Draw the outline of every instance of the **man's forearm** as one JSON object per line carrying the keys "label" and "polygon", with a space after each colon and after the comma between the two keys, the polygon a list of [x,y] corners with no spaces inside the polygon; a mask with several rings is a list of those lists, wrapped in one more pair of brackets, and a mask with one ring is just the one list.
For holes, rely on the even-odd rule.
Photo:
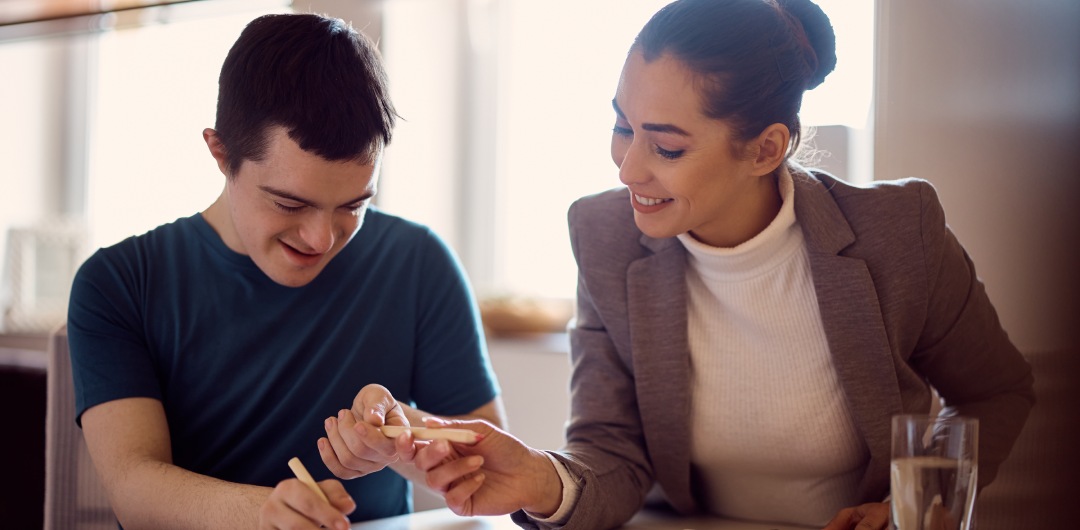
{"label": "man's forearm", "polygon": [[149,460],[131,464],[124,472],[116,475],[115,483],[109,488],[110,498],[117,516],[125,530],[148,529],[228,528],[257,528],[259,519],[259,510],[270,494],[271,488],[233,483],[194,473],[167,463]]}

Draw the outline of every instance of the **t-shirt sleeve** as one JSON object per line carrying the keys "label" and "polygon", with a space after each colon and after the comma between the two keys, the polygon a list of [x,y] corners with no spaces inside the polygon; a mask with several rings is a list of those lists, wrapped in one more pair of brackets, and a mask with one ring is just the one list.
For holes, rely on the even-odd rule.
{"label": "t-shirt sleeve", "polygon": [[113,400],[132,397],[149,397],[161,400],[161,389],[145,339],[143,317],[137,267],[119,258],[119,248],[100,250],[82,265],[73,282],[69,306],[67,331],[72,364],[76,404],[76,423],[81,426],[81,416],[89,408]]}
{"label": "t-shirt sleeve", "polygon": [[492,400],[500,393],[488,356],[478,309],[470,286],[461,266],[453,252],[435,234],[428,232],[421,253],[418,303],[416,368],[413,375],[413,396],[417,407],[430,413],[444,415],[457,415],[469,413]]}

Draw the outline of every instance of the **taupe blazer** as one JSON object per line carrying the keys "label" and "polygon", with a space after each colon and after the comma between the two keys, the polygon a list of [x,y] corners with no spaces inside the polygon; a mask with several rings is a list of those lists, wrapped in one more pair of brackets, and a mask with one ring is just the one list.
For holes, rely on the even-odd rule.
{"label": "taupe blazer", "polygon": [[[989,482],[1010,450],[1034,402],[1031,369],[1007,337],[968,256],[948,227],[934,188],[925,181],[913,179],[856,187],[822,173],[795,173],[795,217],[803,230],[822,318],[833,361],[854,420],[870,454],[860,486],[861,502],[881,501],[887,495],[891,416],[897,413],[930,411],[932,385],[943,398],[946,411],[980,418],[980,486]],[[690,362],[687,332],[687,295],[684,248],[676,238],[656,239],[643,235],[635,225],[628,190],[619,189],[580,199],[569,209],[570,238],[579,269],[576,318],[571,325],[572,407],[565,448],[554,453],[581,482],[581,495],[565,528],[595,529],[617,527],[639,510],[650,487],[657,481],[671,505],[681,512],[699,511],[689,458]],[[519,512],[514,519],[524,526],[539,526]]]}

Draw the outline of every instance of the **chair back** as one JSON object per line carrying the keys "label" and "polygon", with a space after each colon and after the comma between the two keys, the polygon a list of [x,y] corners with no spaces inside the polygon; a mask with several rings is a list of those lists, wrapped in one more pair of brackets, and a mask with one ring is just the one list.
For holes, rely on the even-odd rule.
{"label": "chair back", "polygon": [[44,530],[78,529],[95,530],[117,530],[117,521],[90,458],[81,430],[75,423],[75,408],[74,389],[66,330],[66,326],[62,326],[51,334],[48,347],[46,435],[46,478]]}

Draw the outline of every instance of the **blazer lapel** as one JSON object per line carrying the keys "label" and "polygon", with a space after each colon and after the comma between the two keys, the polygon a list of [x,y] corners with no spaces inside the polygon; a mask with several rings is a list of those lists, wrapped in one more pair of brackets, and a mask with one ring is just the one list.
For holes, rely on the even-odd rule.
{"label": "blazer lapel", "polygon": [[860,497],[870,500],[888,489],[887,481],[891,447],[891,416],[901,412],[901,399],[895,368],[880,306],[872,278],[863,259],[840,255],[841,251],[855,242],[855,235],[836,202],[821,181],[796,176],[796,215],[804,233],[823,325],[839,380],[845,392],[853,418],[869,449],[871,458],[860,486]]}
{"label": "blazer lapel", "polygon": [[656,239],[643,236],[640,242],[654,253],[631,263],[627,272],[628,314],[635,382],[644,433],[655,475],[673,506],[686,513],[696,509],[690,487],[689,398],[690,362],[687,332],[687,296],[685,278],[685,251],[676,238]]}

